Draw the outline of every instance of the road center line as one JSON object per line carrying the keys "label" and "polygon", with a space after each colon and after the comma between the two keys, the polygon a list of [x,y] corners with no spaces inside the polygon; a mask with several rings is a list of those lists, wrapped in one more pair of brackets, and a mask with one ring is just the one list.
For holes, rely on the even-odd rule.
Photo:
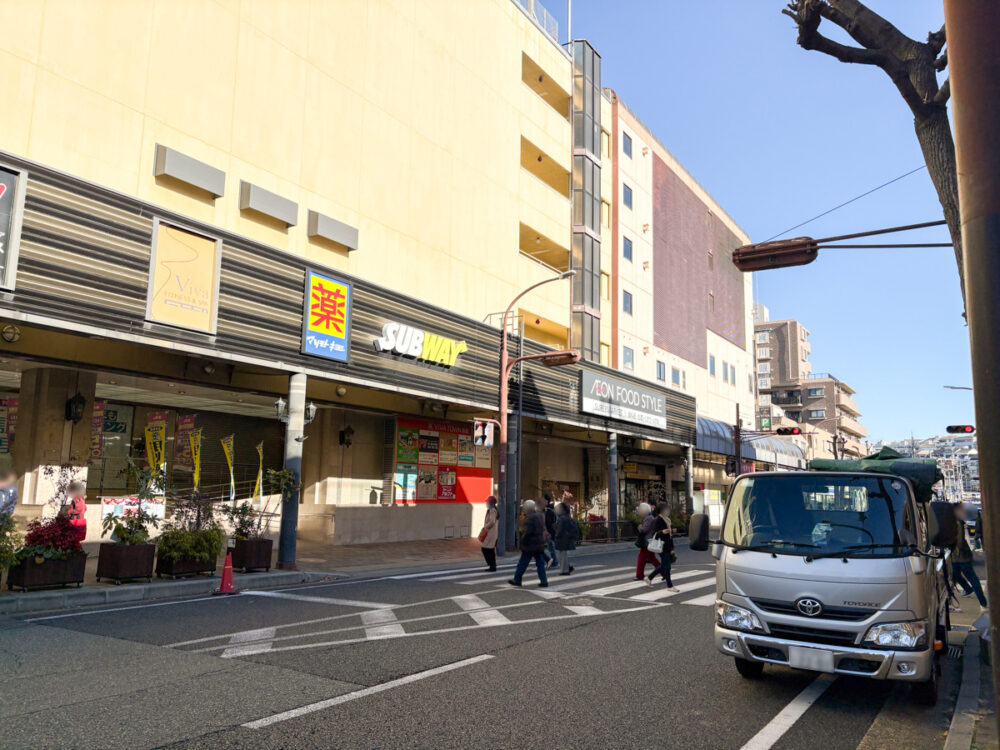
{"label": "road center line", "polygon": [[808,709],[827,689],[835,681],[835,675],[821,674],[800,693],[750,740],[739,750],[769,750],[796,722]]}
{"label": "road center line", "polygon": [[485,654],[456,662],[420,672],[401,678],[318,702],[287,711],[268,717],[245,723],[241,726],[252,729],[258,729],[314,712],[362,698],[400,686],[408,684],[494,658],[492,655]]}

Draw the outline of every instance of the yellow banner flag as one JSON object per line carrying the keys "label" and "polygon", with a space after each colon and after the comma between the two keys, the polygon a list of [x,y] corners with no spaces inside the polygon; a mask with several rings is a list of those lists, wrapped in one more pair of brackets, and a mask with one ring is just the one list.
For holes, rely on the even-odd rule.
{"label": "yellow banner flag", "polygon": [[145,437],[147,457],[147,462],[151,470],[161,470],[165,469],[164,465],[165,453],[166,424],[162,422],[152,422],[146,425],[144,433]]}
{"label": "yellow banner flag", "polygon": [[262,481],[263,477],[263,441],[256,446],[256,448],[259,458],[259,466],[256,479],[254,494],[258,499],[261,509],[263,509]]}
{"label": "yellow banner flag", "polygon": [[234,434],[223,437],[220,441],[225,455],[229,470],[231,483],[230,501],[235,501],[235,495],[234,458]]}
{"label": "yellow banner flag", "polygon": [[191,450],[193,469],[193,485],[196,491],[200,485],[200,473],[201,467],[200,463],[202,440],[202,427],[189,432],[189,438]]}

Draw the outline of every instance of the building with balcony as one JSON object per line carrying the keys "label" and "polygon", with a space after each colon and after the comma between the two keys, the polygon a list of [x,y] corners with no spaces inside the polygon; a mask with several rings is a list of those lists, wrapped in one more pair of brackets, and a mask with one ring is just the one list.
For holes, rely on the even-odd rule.
{"label": "building with balcony", "polygon": [[[860,410],[854,398],[855,392],[848,384],[828,373],[813,373],[810,359],[809,331],[798,321],[793,319],[769,321],[767,308],[757,305],[754,311],[754,347],[758,396],[758,429],[765,430],[777,429],[777,420],[765,411],[773,407],[781,409],[784,419],[801,427],[804,432],[815,431],[817,449],[829,442],[830,452],[837,455],[856,456],[865,455],[866,428],[860,423]],[[830,434],[828,441],[820,430]]]}

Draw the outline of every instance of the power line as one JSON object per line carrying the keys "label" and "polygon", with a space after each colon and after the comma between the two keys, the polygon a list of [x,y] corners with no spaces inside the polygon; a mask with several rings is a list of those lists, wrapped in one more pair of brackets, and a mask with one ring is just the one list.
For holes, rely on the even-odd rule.
{"label": "power line", "polygon": [[781,232],[765,240],[765,242],[771,241],[833,212],[896,182],[923,169],[926,169],[926,165],[921,165],[916,168],[848,200],[826,211]]}

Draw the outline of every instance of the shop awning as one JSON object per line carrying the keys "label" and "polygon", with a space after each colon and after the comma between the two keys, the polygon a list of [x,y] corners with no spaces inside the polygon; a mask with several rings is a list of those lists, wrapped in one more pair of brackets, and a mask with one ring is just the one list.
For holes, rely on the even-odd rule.
{"label": "shop awning", "polygon": [[[783,468],[806,469],[806,455],[804,449],[792,442],[769,436],[757,438],[743,442],[741,447],[742,457],[746,460],[752,460],[777,465]],[[698,416],[697,421],[696,449],[724,455],[732,455],[734,449],[732,435],[732,426],[722,421]]]}

